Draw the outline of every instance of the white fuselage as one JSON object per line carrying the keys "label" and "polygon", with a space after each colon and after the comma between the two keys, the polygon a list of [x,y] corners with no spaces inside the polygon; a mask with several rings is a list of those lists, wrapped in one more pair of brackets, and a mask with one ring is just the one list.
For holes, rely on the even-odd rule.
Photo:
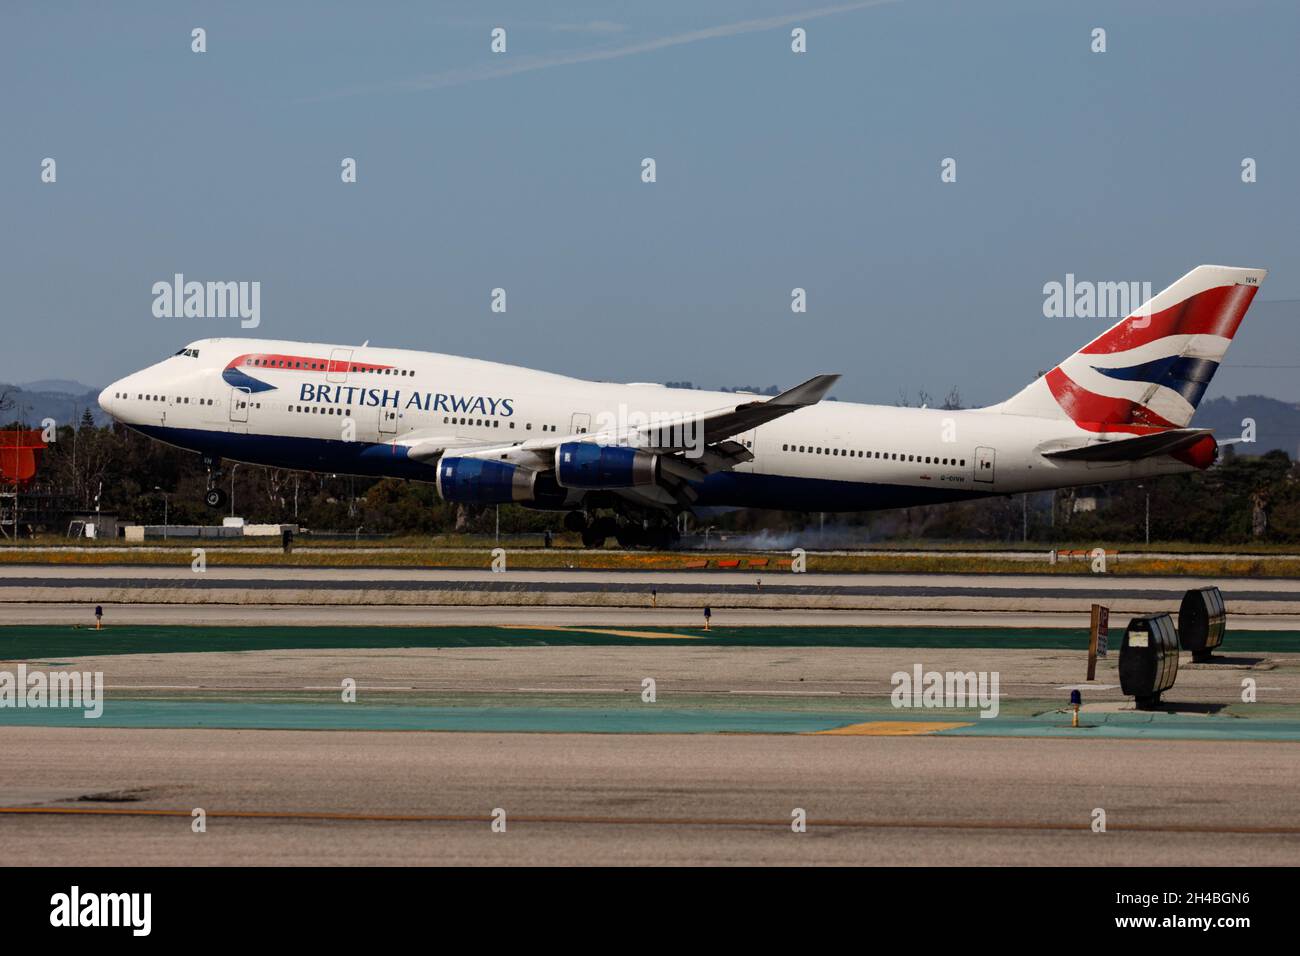
{"label": "white fuselage", "polygon": [[[117,420],[161,440],[208,455],[276,467],[433,480],[437,463],[412,461],[385,453],[388,447],[413,435],[436,433],[468,442],[520,443],[543,437],[598,433],[626,424],[735,406],[762,397],[649,385],[594,382],[486,361],[402,349],[221,338],[197,341],[173,356],[111,384],[100,396],[101,405]],[[862,510],[1064,487],[1194,470],[1170,457],[1115,463],[1064,462],[1042,457],[1045,449],[1099,437],[1063,420],[1003,414],[996,409],[952,410],[865,405],[829,400],[799,410],[735,437],[754,458],[704,482],[700,504],[813,511]]]}

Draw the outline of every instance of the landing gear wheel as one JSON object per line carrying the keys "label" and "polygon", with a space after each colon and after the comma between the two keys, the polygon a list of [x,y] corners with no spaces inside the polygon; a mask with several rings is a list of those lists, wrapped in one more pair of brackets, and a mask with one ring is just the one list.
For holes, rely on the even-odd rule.
{"label": "landing gear wheel", "polygon": [[638,546],[644,543],[644,535],[640,526],[633,524],[625,524],[618,527],[615,535],[620,547],[630,549]]}
{"label": "landing gear wheel", "polygon": [[675,548],[680,543],[680,535],[674,528],[667,526],[659,526],[646,530],[644,541],[650,548],[660,550],[667,550]]}
{"label": "landing gear wheel", "polygon": [[228,503],[228,496],[226,492],[219,488],[211,488],[206,491],[204,499],[208,507],[213,508],[222,508]]}
{"label": "landing gear wheel", "polygon": [[583,533],[583,542],[586,547],[599,549],[603,546],[607,538],[616,536],[619,529],[615,519],[608,517],[602,517],[592,521],[588,527]]}

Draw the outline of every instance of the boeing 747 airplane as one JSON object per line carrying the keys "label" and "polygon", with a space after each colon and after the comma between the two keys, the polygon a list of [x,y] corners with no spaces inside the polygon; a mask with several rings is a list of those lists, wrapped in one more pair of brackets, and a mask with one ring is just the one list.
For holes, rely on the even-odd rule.
{"label": "boeing 747 airplane", "polygon": [[1219,448],[1210,430],[1189,427],[1190,420],[1267,271],[1201,265],[1003,403],[980,409],[950,410],[821,402],[839,376],[821,374],[770,399],[644,384],[611,384],[450,355],[378,347],[222,338],[202,339],[104,389],[98,402],[112,417],[145,435],[203,455],[209,467],[208,504],[220,508],[225,496],[216,484],[222,459],[282,468],[434,482],[442,499],[467,505],[516,504],[568,512],[564,522],[594,548],[613,535],[623,546],[671,544],[675,515],[703,507],[767,508],[800,511],[867,511],[1150,477],[1208,468]]}

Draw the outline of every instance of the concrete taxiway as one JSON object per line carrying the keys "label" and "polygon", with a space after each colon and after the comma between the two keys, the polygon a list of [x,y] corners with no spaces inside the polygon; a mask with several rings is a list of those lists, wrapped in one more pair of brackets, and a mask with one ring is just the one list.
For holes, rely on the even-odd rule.
{"label": "concrete taxiway", "polygon": [[[0,838],[10,865],[225,864],[627,864],[1150,865],[1294,865],[1300,857],[1300,762],[1285,759],[1278,745],[1219,742],[1089,741],[891,737],[672,735],[333,733],[17,728],[6,730],[6,763],[24,770],[0,782]],[[807,813],[807,832],[791,830],[796,811]],[[193,832],[194,810],[205,812],[206,832]],[[493,814],[506,820],[506,832],[492,832]],[[1106,832],[1093,832],[1101,810]]]}

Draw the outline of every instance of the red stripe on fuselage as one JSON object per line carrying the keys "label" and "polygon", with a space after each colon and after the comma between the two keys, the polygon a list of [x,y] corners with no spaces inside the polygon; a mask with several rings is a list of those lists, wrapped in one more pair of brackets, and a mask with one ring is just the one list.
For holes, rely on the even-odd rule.
{"label": "red stripe on fuselage", "polygon": [[337,372],[371,372],[382,371],[393,368],[393,366],[351,361],[327,360],[306,356],[269,353],[247,353],[234,358],[225,368],[276,368],[300,371]]}
{"label": "red stripe on fuselage", "polygon": [[1129,350],[1170,335],[1193,334],[1209,334],[1232,339],[1257,290],[1256,286],[1232,285],[1212,288],[1196,294],[1169,308],[1148,316],[1130,316],[1122,323],[1109,330],[1079,351],[1085,354],[1108,354]]}

